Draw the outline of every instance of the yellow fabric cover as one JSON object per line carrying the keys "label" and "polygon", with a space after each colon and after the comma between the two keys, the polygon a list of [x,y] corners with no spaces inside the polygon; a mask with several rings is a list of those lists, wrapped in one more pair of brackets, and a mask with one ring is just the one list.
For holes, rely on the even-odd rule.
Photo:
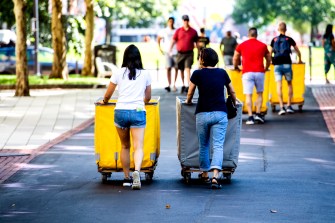
{"label": "yellow fabric cover", "polygon": [[[114,111],[116,99],[110,100],[108,105],[96,105],[95,110],[95,128],[94,132],[95,146],[96,162],[100,170],[107,169],[118,171],[122,171],[122,164],[120,158],[121,144],[114,123]],[[159,103],[159,99],[152,99],[148,105],[146,105],[146,116],[147,120],[144,139],[144,156],[142,164],[143,169],[152,167],[159,156],[160,152],[160,124]],[[130,157],[131,163],[129,168],[134,169],[133,152],[133,147],[130,148]]]}
{"label": "yellow fabric cover", "polygon": [[[305,83],[305,64],[292,64],[293,78],[292,83],[293,89],[293,93],[292,104],[302,104],[304,103]],[[270,67],[270,104],[273,105],[277,105],[279,104],[279,100],[276,88],[276,84],[274,72],[274,67],[272,64]],[[283,77],[282,82],[282,88],[283,100],[284,104],[286,104],[288,100],[288,88],[287,83],[285,79],[285,77]]]}
{"label": "yellow fabric cover", "polygon": [[[243,113],[247,113],[247,107],[245,101],[245,96],[243,93],[242,72],[242,71],[235,70],[227,68],[226,70],[231,80],[233,86],[236,93],[236,98],[238,98],[243,104]],[[267,113],[267,103],[269,99],[269,80],[270,72],[266,70],[264,82],[263,101],[261,108],[261,112],[263,113]],[[256,112],[256,108],[255,103],[257,98],[257,94],[255,86],[254,88],[252,98],[253,103],[252,110],[254,112]]]}

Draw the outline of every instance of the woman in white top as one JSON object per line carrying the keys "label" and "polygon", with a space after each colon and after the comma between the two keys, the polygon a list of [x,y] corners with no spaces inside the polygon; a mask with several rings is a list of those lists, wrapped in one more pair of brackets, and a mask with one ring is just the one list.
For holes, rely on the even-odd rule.
{"label": "woman in white top", "polygon": [[[107,104],[115,90],[116,86],[118,87],[119,96],[116,105],[114,115],[114,123],[121,141],[121,160],[124,173],[124,179],[123,186],[128,186],[132,185],[132,189],[141,189],[140,173],[143,157],[143,149],[144,133],[146,121],[145,103],[149,102],[151,98],[151,78],[149,72],[143,69],[140,52],[135,45],[129,45],[125,50],[121,69],[111,77],[109,85],[103,99],[99,104]],[[132,175],[133,180],[132,182],[129,175],[130,163],[130,149],[131,145],[130,140],[130,132],[133,140],[135,170]]]}

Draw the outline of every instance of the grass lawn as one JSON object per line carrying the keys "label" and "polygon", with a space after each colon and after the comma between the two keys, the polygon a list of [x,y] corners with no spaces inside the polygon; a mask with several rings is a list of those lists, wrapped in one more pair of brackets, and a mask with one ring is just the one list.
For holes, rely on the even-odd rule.
{"label": "grass lawn", "polygon": [[[48,79],[47,75],[42,77],[42,78],[35,76],[30,75],[29,78],[29,85],[89,85],[100,84],[102,80],[94,77],[82,77],[79,75],[69,75],[69,79],[68,80],[58,79]],[[15,85],[16,81],[16,76],[14,75],[0,75],[0,85]]]}

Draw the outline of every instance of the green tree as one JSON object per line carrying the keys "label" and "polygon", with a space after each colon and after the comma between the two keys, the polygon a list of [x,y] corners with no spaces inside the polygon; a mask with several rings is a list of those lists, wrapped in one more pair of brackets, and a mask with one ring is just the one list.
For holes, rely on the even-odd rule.
{"label": "green tree", "polygon": [[151,25],[154,20],[158,17],[163,16],[167,17],[167,14],[176,9],[178,5],[178,0],[138,0],[134,1],[116,1],[114,12],[115,16],[114,17],[119,20],[126,19],[129,27],[147,27]]}
{"label": "green tree", "polygon": [[[278,0],[274,1],[262,0],[255,1],[251,0],[240,0],[237,1],[232,15],[236,23],[247,23],[251,26],[263,26],[271,23],[274,19],[279,18],[291,22],[296,27],[304,27],[303,24],[308,23],[310,27],[311,33],[311,37],[313,37],[313,32],[315,32],[317,26],[321,21],[330,22],[333,18],[335,12],[334,7],[333,0],[301,0],[297,1],[287,0]],[[303,28],[299,30],[301,31],[305,30]]]}
{"label": "green tree", "polygon": [[28,73],[27,61],[26,48],[26,7],[27,3],[26,0],[13,0],[14,4],[14,9],[15,19],[17,31],[16,36],[17,34],[16,51],[16,74],[17,80],[16,85],[15,96],[30,96],[29,90]]}
{"label": "green tree", "polygon": [[63,24],[62,19],[63,21],[62,8],[62,0],[52,0],[52,20],[51,24],[52,36],[52,46],[54,50],[53,59],[52,70],[50,75],[49,78],[59,78],[68,79],[68,69],[66,61],[66,42]]}

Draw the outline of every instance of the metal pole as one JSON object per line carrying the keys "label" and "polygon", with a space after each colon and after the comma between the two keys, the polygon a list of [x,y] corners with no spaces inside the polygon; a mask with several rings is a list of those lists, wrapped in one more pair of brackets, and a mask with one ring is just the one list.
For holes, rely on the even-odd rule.
{"label": "metal pole", "polygon": [[35,67],[34,67],[36,75],[40,77],[41,76],[39,63],[38,58],[39,47],[38,49],[39,41],[39,22],[38,5],[38,0],[34,0],[34,12],[33,25],[34,29],[33,29],[35,41],[34,44],[34,57]]}
{"label": "metal pole", "polygon": [[310,42],[309,45],[309,65],[310,67],[309,66],[310,70],[310,83],[312,80],[312,42]]}

